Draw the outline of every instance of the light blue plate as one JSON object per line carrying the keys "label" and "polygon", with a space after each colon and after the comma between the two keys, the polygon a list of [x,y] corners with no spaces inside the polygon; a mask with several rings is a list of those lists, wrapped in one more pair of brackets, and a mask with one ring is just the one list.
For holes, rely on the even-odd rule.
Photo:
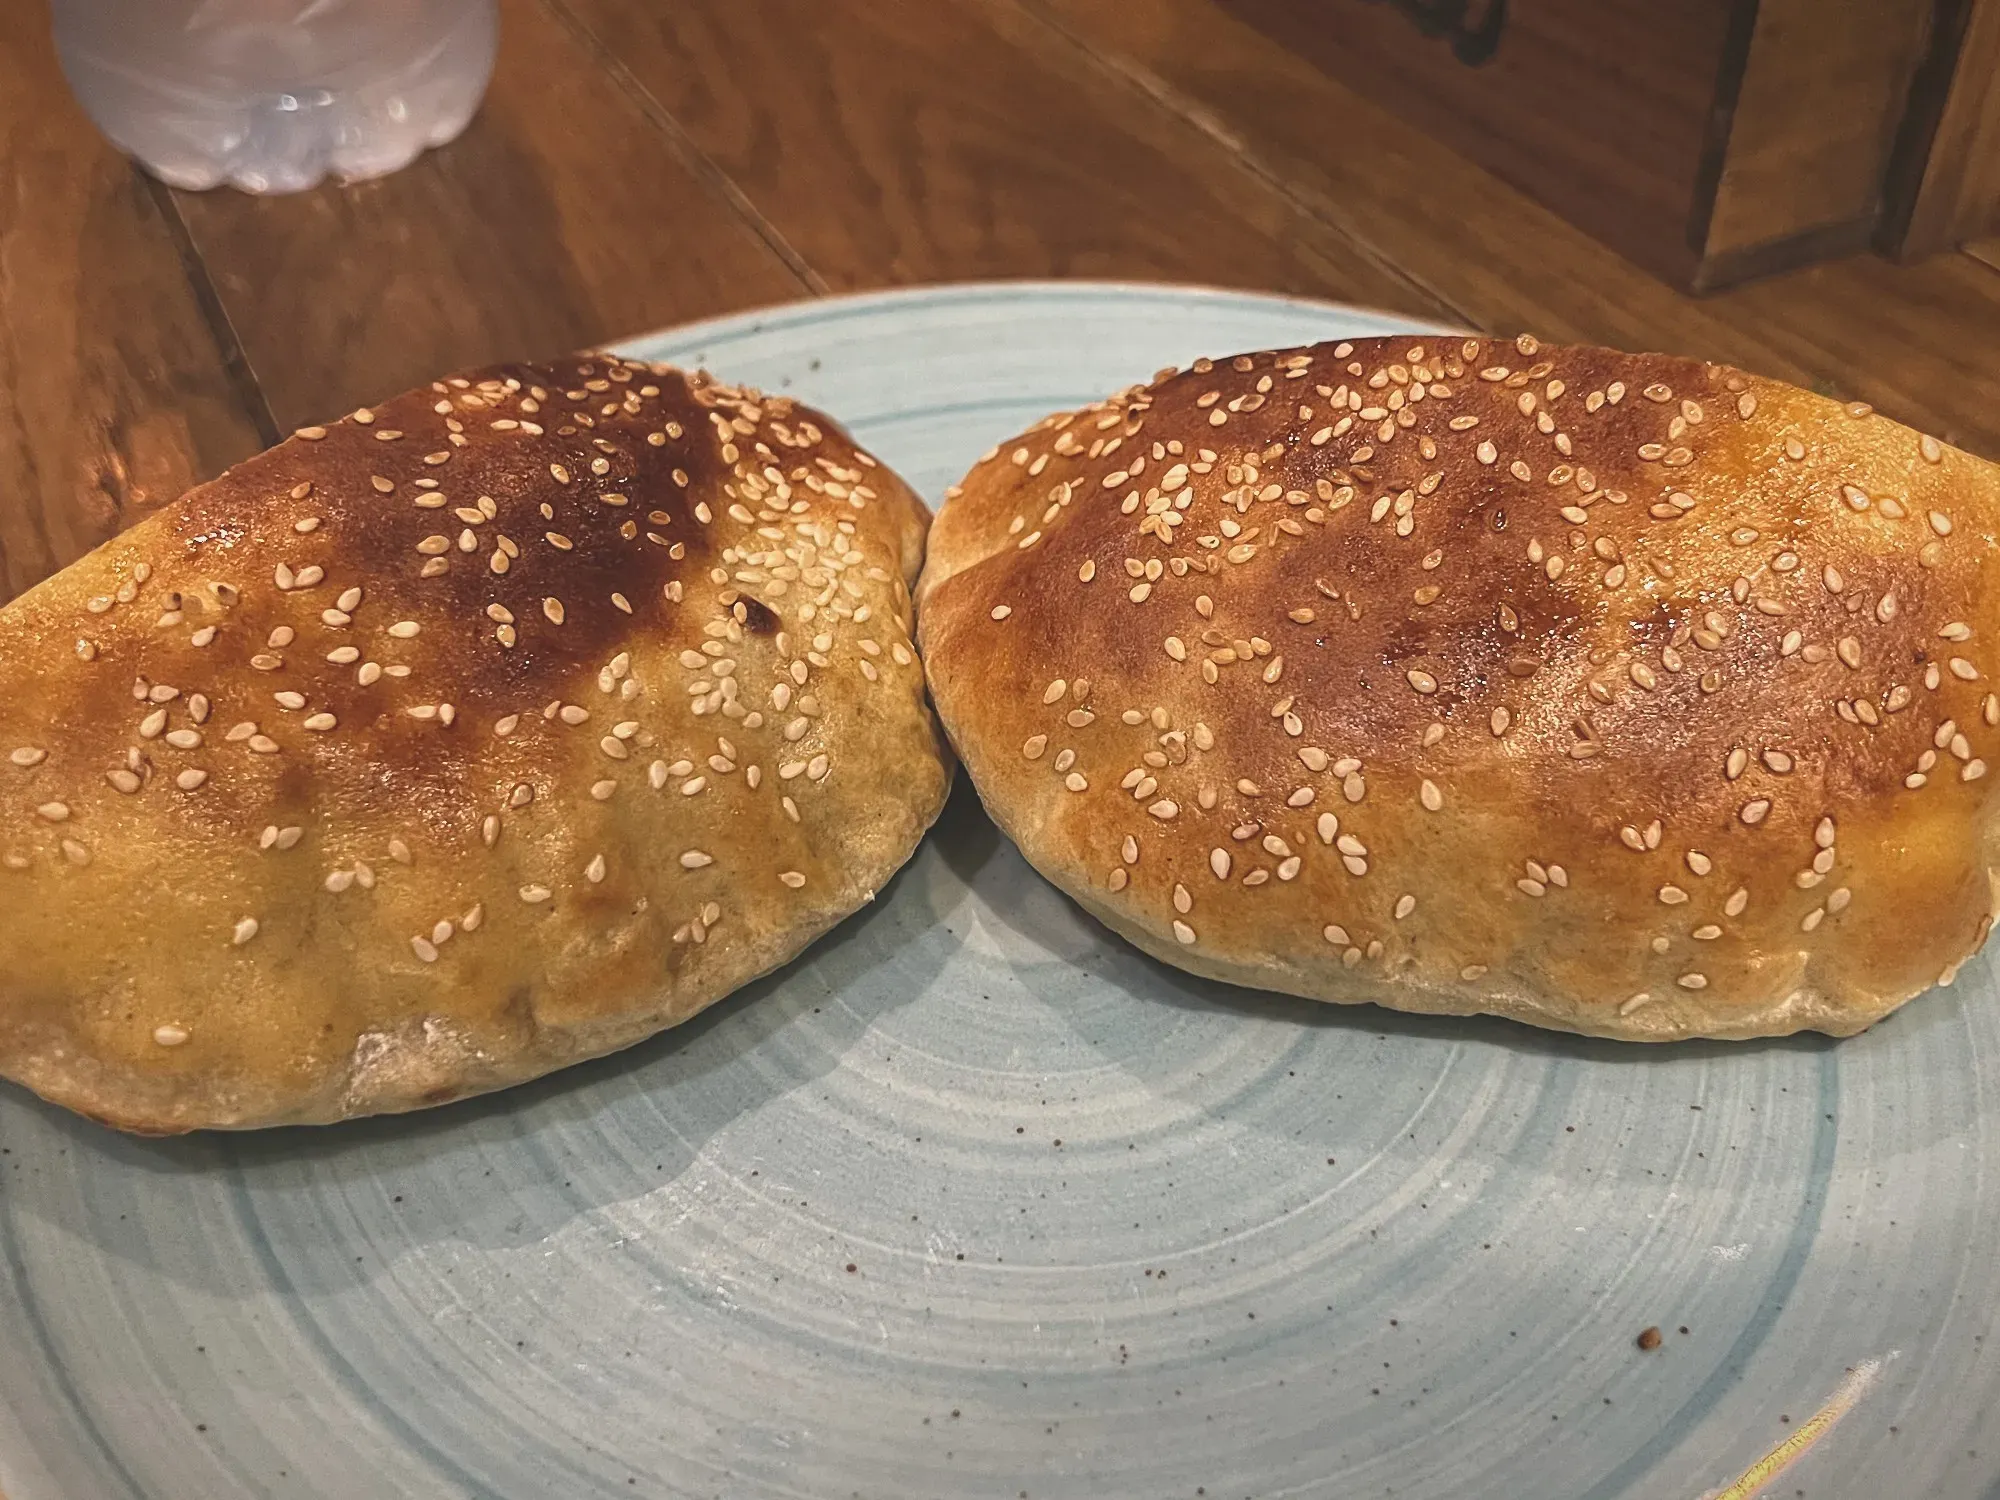
{"label": "light blue plate", "polygon": [[[1859,1039],[1638,1049],[1487,1023],[1421,1019],[1236,993],[1162,968],[1111,939],[1034,876],[964,797],[883,899],[778,977],[631,1053],[432,1115],[256,1136],[139,1143],[0,1091],[0,1488],[10,1500],[705,1496],[883,1500],[1338,1496],[1687,1500],[1730,1485],[1830,1401],[1837,1421],[1763,1494],[2000,1500],[2000,1199],[1994,974],[1984,961]],[[822,403],[933,498],[989,444],[1039,417],[1195,355],[1408,327],[1376,315],[1280,299],[1160,288],[1019,284],[828,300],[666,333],[628,346]]]}

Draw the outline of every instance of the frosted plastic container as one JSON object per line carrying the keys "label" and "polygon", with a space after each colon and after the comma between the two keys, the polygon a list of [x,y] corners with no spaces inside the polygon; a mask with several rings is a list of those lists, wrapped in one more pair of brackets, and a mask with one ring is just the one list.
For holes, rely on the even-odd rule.
{"label": "frosted plastic container", "polygon": [[226,183],[254,193],[297,192],[328,176],[351,181],[395,172],[424,150],[451,140],[469,124],[492,74],[498,27],[496,0],[53,0],[59,58],[76,97],[106,136],[156,176],[177,187],[200,189]]}

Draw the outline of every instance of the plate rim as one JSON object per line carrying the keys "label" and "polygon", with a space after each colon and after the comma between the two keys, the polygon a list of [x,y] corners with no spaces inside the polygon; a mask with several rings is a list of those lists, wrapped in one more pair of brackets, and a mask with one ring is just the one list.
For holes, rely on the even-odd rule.
{"label": "plate rim", "polygon": [[589,352],[636,354],[637,347],[669,337],[680,339],[712,333],[760,331],[758,325],[788,321],[807,310],[844,320],[911,303],[963,303],[977,300],[1008,301],[1024,297],[1087,300],[1109,297],[1248,304],[1306,312],[1359,314],[1405,324],[1412,334],[1486,336],[1475,329],[1438,323],[1391,309],[1360,303],[1204,283],[1110,278],[1017,278],[995,277],[920,282],[896,286],[840,291],[754,305],[733,311],[627,334],[590,346]]}

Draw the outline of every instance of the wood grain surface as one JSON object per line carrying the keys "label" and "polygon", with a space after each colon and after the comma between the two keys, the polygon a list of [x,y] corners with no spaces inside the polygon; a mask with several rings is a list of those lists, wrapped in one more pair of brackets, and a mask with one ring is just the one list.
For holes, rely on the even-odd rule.
{"label": "wood grain surface", "polygon": [[166,192],[104,145],[65,94],[40,5],[0,35],[0,598],[75,557],[148,502],[170,497],[283,432],[471,362],[556,353],[687,319],[831,291],[974,277],[1103,276],[1259,287],[1359,302],[1477,327],[1706,355],[1863,400],[1984,453],[2000,451],[2000,271],[1965,254],[1902,267],[1862,255],[1701,300],[1686,298],[1210,0],[673,0],[503,0],[503,50],[486,106],[464,138],[388,179],[276,198]]}
{"label": "wood grain surface", "polygon": [[235,379],[200,307],[198,294],[158,195],[92,130],[54,69],[46,13],[31,5],[0,29],[0,600],[10,596],[104,540],[146,505],[173,498],[187,486],[263,446],[252,387]]}
{"label": "wood grain surface", "polygon": [[948,0],[912,5],[832,3],[823,0],[558,0],[603,40],[606,51],[748,195],[831,289],[984,277],[1077,276],[1208,282],[1365,302],[1437,317],[1443,309],[1386,262],[1240,165],[1235,153],[1186,121],[1116,86],[1011,0]]}
{"label": "wood grain surface", "polygon": [[465,136],[384,180],[265,199],[228,191],[173,195],[278,423],[284,430],[332,416],[473,362],[549,356],[671,323],[801,296],[808,288],[744,215],[694,168],[630,95],[605,75],[588,44],[535,0],[504,0],[501,50],[486,104]]}

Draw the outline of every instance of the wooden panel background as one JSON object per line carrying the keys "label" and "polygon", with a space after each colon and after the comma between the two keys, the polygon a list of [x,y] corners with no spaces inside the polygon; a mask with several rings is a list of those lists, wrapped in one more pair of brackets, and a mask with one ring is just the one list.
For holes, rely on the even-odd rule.
{"label": "wooden panel background", "polygon": [[[1426,42],[1401,7],[1378,0],[1219,0],[1240,19],[1507,182],[1527,187],[1565,219],[1672,280],[1688,276],[1696,260],[1689,208],[1702,184],[1713,100],[1741,0],[1514,0],[1505,7],[1505,31],[1491,60],[1473,67],[1459,61],[1445,38]],[[1334,128],[1324,138],[1329,153],[1356,146]],[[1485,15],[1487,2],[1468,7],[1468,14]],[[1136,22],[1151,6],[1130,5]]]}
{"label": "wooden panel background", "polygon": [[1937,25],[1916,86],[1914,105],[1891,175],[1891,210],[1883,241],[1900,259],[1911,260],[2000,234],[2000,0],[1936,0]]}
{"label": "wooden panel background", "polygon": [[1853,225],[1852,249],[1866,244],[1871,235],[1911,80],[1927,37],[1928,0],[1759,0],[1741,91],[1736,99],[1715,204],[1702,249],[1707,256],[1726,256],[1819,228]]}

